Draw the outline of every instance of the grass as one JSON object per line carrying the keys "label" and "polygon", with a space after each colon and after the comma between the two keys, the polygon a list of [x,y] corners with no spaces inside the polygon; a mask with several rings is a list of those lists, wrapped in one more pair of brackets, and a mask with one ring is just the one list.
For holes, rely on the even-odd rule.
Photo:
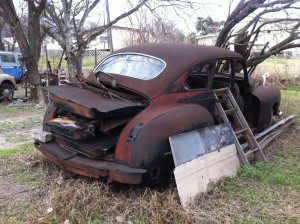
{"label": "grass", "polygon": [[0,150],[0,158],[7,158],[17,154],[24,153],[26,153],[34,150],[34,147],[32,142],[28,142],[19,146],[13,147],[15,148]]}
{"label": "grass", "polygon": [[[180,204],[176,188],[173,183],[169,187],[161,189],[152,189],[137,187],[124,187],[116,186],[112,188],[107,187],[105,182],[82,177],[74,177],[64,170],[48,162],[34,147],[32,142],[24,144],[14,148],[0,151],[0,223],[114,223],[118,220],[122,223],[155,223],[159,224],[172,223],[287,223],[299,223],[300,173],[300,139],[299,132],[300,126],[294,126],[291,130],[268,147],[265,153],[269,163],[258,163],[255,168],[241,167],[236,178],[226,178],[211,185],[209,191],[197,197],[197,203],[188,210],[184,210]],[[281,108],[286,116],[293,114],[300,116],[300,87],[294,87],[282,91],[282,103]],[[20,108],[17,115],[11,114],[14,118],[11,125],[15,126],[22,113]],[[39,116],[43,111],[31,111]],[[9,114],[5,110],[4,112],[9,119]]]}
{"label": "grass", "polygon": [[1,122],[0,120],[0,132],[8,131],[13,130],[18,130],[27,128],[41,124],[42,118],[40,117],[31,117],[33,118],[24,119],[26,120],[21,119],[17,119],[13,122],[7,123],[7,121]]}
{"label": "grass", "polygon": [[278,166],[273,163],[257,163],[255,167],[250,168],[246,166],[241,166],[240,170],[239,171],[239,176],[243,178],[251,178],[260,181],[272,184],[279,185],[290,186],[300,190],[300,171],[299,167],[295,170],[292,171],[288,170],[288,171],[284,169],[284,165],[283,167]]}

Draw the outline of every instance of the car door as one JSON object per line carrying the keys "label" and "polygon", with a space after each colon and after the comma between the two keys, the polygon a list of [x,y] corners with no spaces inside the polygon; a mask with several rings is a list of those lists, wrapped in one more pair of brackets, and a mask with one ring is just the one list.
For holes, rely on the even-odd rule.
{"label": "car door", "polygon": [[216,67],[216,63],[215,60],[211,60],[200,64],[190,69],[186,76],[184,83],[184,87],[186,91],[187,96],[191,96],[185,99],[192,103],[200,105],[207,109],[212,116],[214,116],[214,110],[215,102],[214,95],[212,87],[212,83]]}

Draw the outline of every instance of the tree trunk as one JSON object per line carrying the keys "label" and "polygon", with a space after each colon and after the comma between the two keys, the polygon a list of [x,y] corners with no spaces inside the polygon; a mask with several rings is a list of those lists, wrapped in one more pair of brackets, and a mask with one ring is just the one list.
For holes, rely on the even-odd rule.
{"label": "tree trunk", "polygon": [[76,56],[74,52],[72,51],[66,51],[66,54],[65,52],[67,59],[68,65],[68,69],[70,77],[70,81],[73,83],[77,82],[76,76],[77,72],[77,67]]}
{"label": "tree trunk", "polygon": [[[0,36],[0,51],[5,51],[5,47],[3,41],[2,43],[2,38]],[[0,32],[1,32],[1,31],[0,30]]]}
{"label": "tree trunk", "polygon": [[34,100],[38,99],[38,103],[40,107],[44,107],[45,105],[44,97],[44,93],[42,89],[41,81],[38,67],[38,63],[34,60],[28,60],[26,64],[27,69],[29,76],[29,81],[31,85],[30,89],[31,89],[32,94],[31,95],[31,99]]}
{"label": "tree trunk", "polygon": [[71,51],[66,51],[66,55],[68,64],[68,69],[70,77],[70,81],[74,83],[75,82],[76,84],[77,80],[76,75],[79,76],[83,75],[82,74],[82,61],[83,53],[78,51],[76,55],[75,52]]}

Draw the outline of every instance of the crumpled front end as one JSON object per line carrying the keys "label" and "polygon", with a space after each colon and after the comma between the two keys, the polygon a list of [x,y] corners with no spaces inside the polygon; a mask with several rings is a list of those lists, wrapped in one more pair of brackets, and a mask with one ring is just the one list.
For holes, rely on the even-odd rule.
{"label": "crumpled front end", "polygon": [[43,126],[44,130],[39,136],[49,136],[46,138],[36,137],[36,146],[44,155],[49,160],[53,163],[62,167],[74,173],[95,178],[106,177],[110,181],[114,181],[127,184],[137,184],[141,182],[143,173],[147,170],[129,166],[125,163],[114,158],[115,150],[120,134],[125,126],[145,105],[140,102],[125,101],[121,99],[111,99],[87,89],[83,89],[73,86],[57,86],[46,89],[51,93],[52,103],[45,115]]}

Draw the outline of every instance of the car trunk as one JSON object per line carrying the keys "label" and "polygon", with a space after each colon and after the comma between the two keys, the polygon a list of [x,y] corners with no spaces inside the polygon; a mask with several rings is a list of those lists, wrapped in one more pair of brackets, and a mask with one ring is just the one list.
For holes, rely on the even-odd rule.
{"label": "car trunk", "polygon": [[139,98],[135,97],[134,100],[129,98],[124,98],[125,94],[120,93],[121,97],[110,93],[106,94],[96,89],[92,89],[87,86],[84,87],[80,86],[66,85],[64,86],[52,86],[44,88],[50,93],[53,104],[57,109],[54,118],[44,123],[45,127],[51,132],[56,142],[62,147],[75,154],[92,158],[108,158],[113,157],[115,147],[117,143],[119,135],[124,126],[138,113],[147,106],[147,100],[141,96]]}

